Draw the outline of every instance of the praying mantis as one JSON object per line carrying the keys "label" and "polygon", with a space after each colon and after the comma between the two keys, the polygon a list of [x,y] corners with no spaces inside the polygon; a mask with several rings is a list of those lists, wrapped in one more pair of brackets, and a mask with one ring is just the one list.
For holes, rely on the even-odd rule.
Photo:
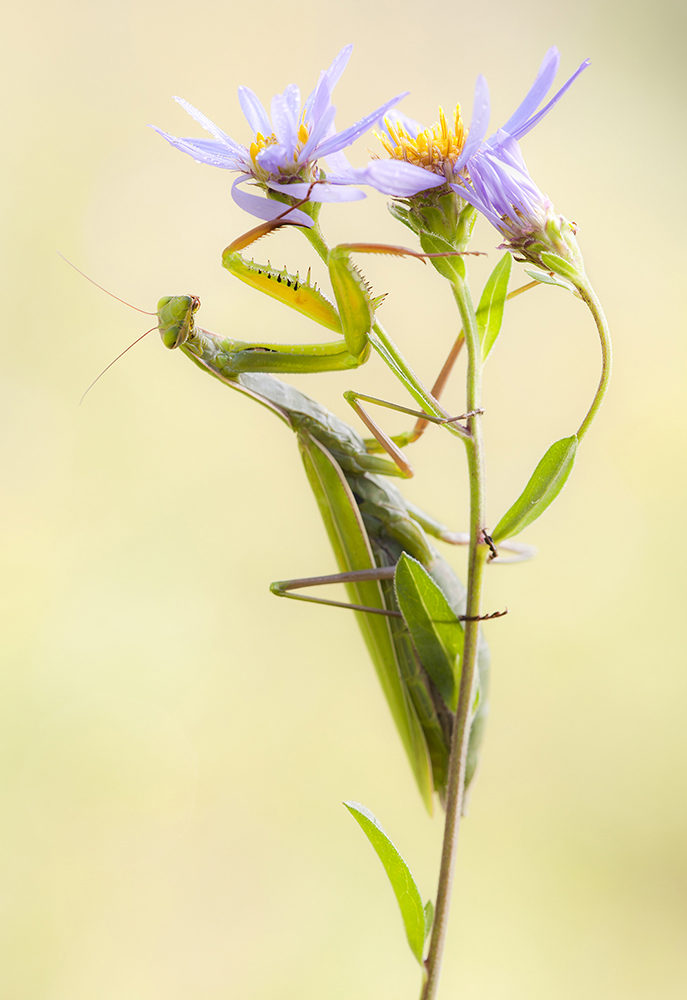
{"label": "praying mantis", "polygon": [[[273,583],[275,595],[353,608],[426,806],[431,811],[435,790],[442,797],[446,780],[452,724],[460,676],[461,619],[466,589],[428,541],[427,534],[454,544],[467,544],[468,535],[457,535],[404,499],[398,490],[379,476],[412,476],[412,469],[395,442],[409,443],[419,437],[428,421],[442,424],[459,436],[469,432],[436,401],[460,346],[460,337],[432,393],[423,387],[374,316],[383,296],[375,299],[349,257],[354,251],[430,257],[402,247],[346,243],[327,252],[327,262],[337,306],[305,278],[243,259],[238,251],[279,226],[278,221],[259,226],[224,250],[223,265],[233,274],[343,336],[340,340],[320,344],[290,345],[230,340],[196,327],[194,316],[201,303],[196,296],[163,297],[157,305],[158,328],[165,346],[182,351],[215,378],[266,406],[297,434],[301,455],[341,572],[333,577]],[[418,411],[351,392],[344,394],[376,438],[365,442],[356,431],[308,397],[272,377],[270,373],[302,373],[355,368],[366,361],[373,346],[423,409]],[[440,666],[421,660],[399,608],[395,568],[405,553],[423,567],[444,602],[442,626],[452,632],[453,654]],[[474,777],[487,706],[488,649],[481,639],[466,787]],[[413,433],[389,438],[360,407],[360,398],[420,417]],[[350,604],[293,594],[291,590],[324,582],[343,582],[348,588]],[[521,559],[525,548],[512,543],[507,546]],[[373,452],[387,450],[393,462]]]}
{"label": "praying mantis", "polygon": [[[180,349],[196,364],[224,384],[268,408],[296,433],[305,468],[341,572],[333,576],[278,582],[270,587],[276,595],[354,609],[425,805],[431,813],[434,790],[442,796],[445,786],[453,716],[453,691],[457,696],[460,664],[458,655],[450,665],[451,678],[440,677],[436,663],[422,662],[400,612],[393,580],[395,568],[404,553],[420,563],[447,601],[442,624],[453,631],[453,642],[459,647],[466,591],[447,562],[434,550],[427,535],[455,544],[465,544],[467,536],[456,534],[403,498],[395,487],[380,477],[403,475],[397,464],[373,453],[356,431],[303,393],[263,372],[235,372],[235,343],[196,326],[194,316],[201,302],[194,296],[163,297],[158,304],[159,329],[164,345],[171,349]],[[471,734],[467,776],[468,785],[476,770],[483,726],[486,718],[489,654],[483,639],[478,656],[479,685]],[[345,583],[351,604],[290,593],[295,589],[330,582]],[[510,548],[520,556],[523,548],[511,542]]]}

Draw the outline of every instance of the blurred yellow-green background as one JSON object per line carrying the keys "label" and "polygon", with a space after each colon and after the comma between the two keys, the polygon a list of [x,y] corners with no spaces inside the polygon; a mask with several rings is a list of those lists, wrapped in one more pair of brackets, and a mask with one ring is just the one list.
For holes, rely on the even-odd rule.
{"label": "blurred yellow-green background", "polygon": [[[180,93],[242,142],[249,136],[235,93],[239,82],[253,87],[265,101],[291,81],[307,92],[344,42],[357,47],[335,95],[340,129],[407,87],[406,113],[428,123],[458,99],[469,108],[477,72],[491,82],[494,126],[511,115],[552,43],[563,51],[561,81],[588,55],[593,66],[522,145],[532,174],[561,212],[578,223],[581,248],[614,330],[617,362],[612,390],[565,493],[525,537],[540,548],[536,562],[490,571],[485,605],[512,612],[487,630],[494,657],[492,710],[482,768],[464,828],[442,997],[466,1000],[677,1000],[687,995],[687,773],[683,516],[687,490],[683,212],[685,7],[676,0],[499,3],[278,3],[42,1],[5,11],[3,56],[1,456],[3,594],[0,748],[3,787],[0,995],[5,1000],[404,1000],[418,993],[418,978],[384,874],[340,800],[358,798],[378,815],[415,871],[425,897],[434,892],[442,822],[425,816],[354,623],[343,612],[274,601],[268,581],[334,569],[291,434],[266,412],[212,382],[152,335],[108,373],[79,408],[80,394],[100,369],[146,328],[147,319],[102,295],[59,259],[57,249],[118,295],[150,310],[162,294],[200,294],[204,326],[236,335],[306,339],[316,328],[234,280],[219,267],[220,250],[252,223],[229,199],[231,174],[193,163],[144,127],[150,121],[176,134],[201,134],[170,97]],[[546,445],[576,427],[597,381],[599,347],[583,305],[556,289],[543,288],[511,304],[506,329],[487,369],[485,397],[492,524],[519,491]],[[428,382],[457,329],[450,294],[432,270],[410,262],[369,259],[364,267],[377,292],[389,291],[383,320]],[[459,529],[466,525],[464,462],[451,439],[433,432],[417,447],[408,494]],[[364,203],[325,208],[323,222],[330,239],[409,240],[373,193]],[[300,379],[299,385],[345,416],[341,393],[348,387],[398,398],[398,390],[375,361],[356,373]],[[259,247],[274,263],[318,267],[300,233],[279,233]],[[495,260],[496,234],[484,224],[474,244],[492,255],[471,265],[477,286]],[[371,140],[359,142],[351,157],[361,164]],[[452,387],[451,406],[461,409],[461,378]]]}

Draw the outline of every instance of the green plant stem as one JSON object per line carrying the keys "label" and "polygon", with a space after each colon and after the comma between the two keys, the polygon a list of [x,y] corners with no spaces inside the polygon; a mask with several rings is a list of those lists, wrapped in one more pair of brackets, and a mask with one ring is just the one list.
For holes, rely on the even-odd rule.
{"label": "green plant stem", "polygon": [[[458,837],[463,804],[465,777],[479,638],[479,621],[466,620],[460,687],[449,762],[446,797],[446,817],[434,921],[428,956],[425,963],[426,975],[420,1000],[434,1000],[437,994],[446,939],[453,884]],[[470,437],[465,441],[470,485],[470,546],[466,614],[470,619],[480,615],[482,576],[489,550],[484,540],[485,520],[485,479],[481,413],[469,418]],[[469,411],[479,411],[481,399],[482,355],[474,310],[468,287],[464,281],[456,279],[453,288],[462,321],[467,351],[467,407]]]}
{"label": "green plant stem", "polygon": [[302,227],[301,230],[308,241],[323,261],[328,265],[329,253],[329,248],[317,220],[312,227]]}
{"label": "green plant stem", "polygon": [[576,285],[581,297],[590,310],[594,318],[600,337],[602,356],[602,370],[599,384],[593,401],[586,415],[577,432],[578,441],[582,440],[592,423],[601,405],[607,390],[611,375],[612,359],[612,351],[609,330],[603,309],[591,285],[585,275]]}

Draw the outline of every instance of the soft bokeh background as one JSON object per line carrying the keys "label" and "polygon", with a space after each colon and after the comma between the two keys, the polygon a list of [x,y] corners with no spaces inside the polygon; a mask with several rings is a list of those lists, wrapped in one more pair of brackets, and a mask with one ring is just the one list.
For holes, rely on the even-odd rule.
{"label": "soft bokeh background", "polygon": [[[230,278],[218,265],[221,248],[252,223],[230,202],[228,173],[196,165],[144,128],[151,121],[180,135],[196,129],[169,97],[180,93],[241,140],[249,135],[235,96],[239,82],[253,86],[265,101],[292,80],[307,91],[344,42],[356,41],[353,59],[337,90],[340,128],[407,87],[406,112],[428,123],[458,99],[469,107],[478,71],[491,81],[494,125],[505,120],[527,90],[546,48],[558,44],[566,77],[586,55],[594,63],[550,117],[523,142],[529,166],[560,211],[577,222],[586,262],[614,327],[617,361],[612,391],[564,496],[526,535],[541,551],[535,563],[490,571],[486,606],[512,612],[487,630],[494,655],[493,707],[482,769],[462,836],[456,897],[442,996],[478,1000],[678,1000],[687,990],[685,575],[681,524],[687,488],[683,216],[685,6],[676,0],[497,3],[260,3],[69,2],[21,4],[5,15],[3,58],[1,453],[3,598],[0,730],[3,785],[0,993],[5,1000],[399,999],[417,996],[418,977],[382,870],[340,800],[358,798],[375,811],[412,865],[425,896],[434,891],[442,823],[425,816],[356,629],[344,613],[273,600],[269,580],[332,570],[332,558],[290,434],[269,413],[213,383],[152,335],[116,366],[78,408],[79,395],[97,372],[144,329],[147,319],[104,296],[59,260],[58,249],[117,294],[151,310],[161,294],[199,293],[204,325],[236,335],[307,338],[316,328]],[[546,445],[576,427],[597,381],[599,346],[582,304],[545,287],[513,303],[503,339],[489,364],[486,393],[491,521],[513,500]],[[410,261],[364,261],[376,291],[390,291],[383,319],[425,378],[430,381],[457,328],[450,295],[433,271]],[[408,494],[460,529],[467,521],[461,450],[436,431],[417,446]],[[409,240],[387,214],[383,197],[325,211],[330,239]],[[297,382],[345,416],[341,393],[348,387],[400,397],[379,363],[357,372]],[[281,233],[258,252],[300,268],[316,262],[301,235]],[[494,232],[484,225],[474,243],[492,256],[471,266],[478,282],[494,260]],[[450,399],[461,407],[460,377]]]}

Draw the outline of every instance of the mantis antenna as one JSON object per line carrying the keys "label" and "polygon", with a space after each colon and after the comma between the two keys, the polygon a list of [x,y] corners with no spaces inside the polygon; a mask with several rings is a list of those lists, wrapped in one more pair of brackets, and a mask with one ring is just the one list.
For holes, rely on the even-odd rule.
{"label": "mantis antenna", "polygon": [[[57,251],[58,255],[68,264],[88,281],[111,297],[133,309],[143,314],[147,315],[156,316],[156,312],[143,310],[135,306],[111,292],[96,282],[69,260],[59,251]],[[157,328],[157,326],[149,329],[130,344],[107,365],[89,385],[80,398],[79,405],[81,405],[85,397],[90,390],[103,375],[125,354],[151,332]]]}
{"label": "mantis antenna", "polygon": [[148,315],[156,315],[155,312],[143,310],[135,306],[111,292],[103,286],[99,284],[81,270],[59,251],[57,251],[58,255],[68,264],[88,281],[111,297],[133,309],[141,313]]}
{"label": "mantis antenna", "polygon": [[[79,405],[81,405],[85,397],[90,390],[105,373],[125,354],[151,332],[159,327],[155,326],[149,329],[130,344],[106,366],[90,384],[80,398]],[[143,310],[139,310],[137,311],[144,312]]]}

